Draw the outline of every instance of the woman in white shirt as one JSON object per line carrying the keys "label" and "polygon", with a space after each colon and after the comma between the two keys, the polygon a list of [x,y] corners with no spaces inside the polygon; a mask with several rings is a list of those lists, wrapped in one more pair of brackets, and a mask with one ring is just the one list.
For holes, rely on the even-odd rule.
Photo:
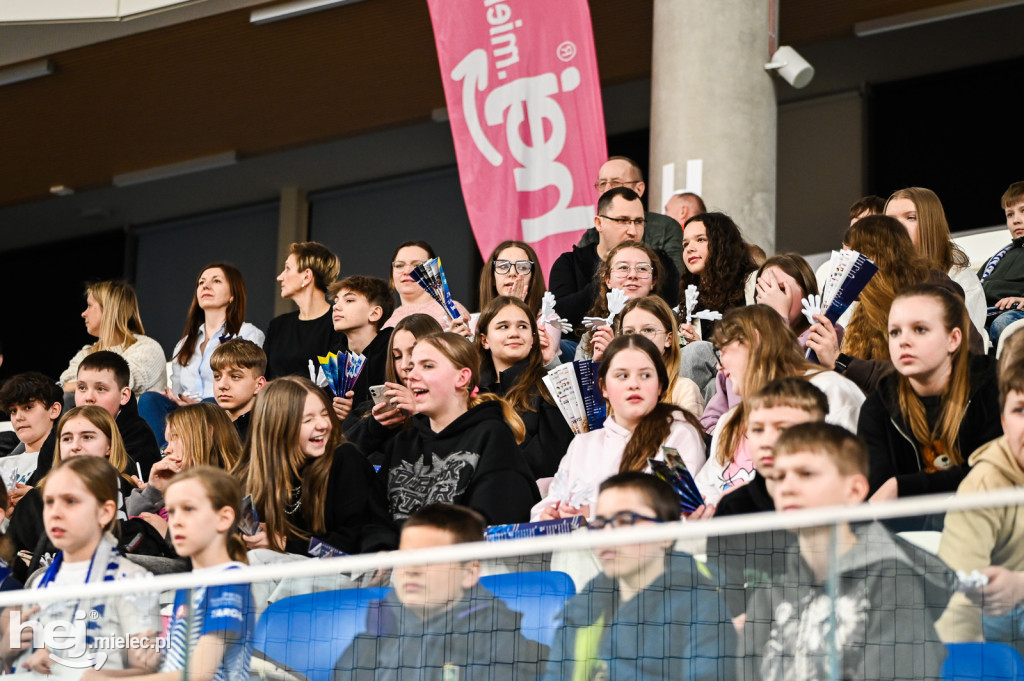
{"label": "woman in white shirt", "polygon": [[251,341],[262,347],[265,337],[262,331],[244,320],[246,311],[246,288],[241,272],[229,263],[207,264],[200,272],[185,325],[184,336],[176,345],[172,354],[171,373],[171,385],[161,392],[149,391],[139,397],[139,411],[161,442],[165,431],[166,415],[180,406],[214,398],[214,384],[210,358],[219,345],[233,338],[240,338]]}

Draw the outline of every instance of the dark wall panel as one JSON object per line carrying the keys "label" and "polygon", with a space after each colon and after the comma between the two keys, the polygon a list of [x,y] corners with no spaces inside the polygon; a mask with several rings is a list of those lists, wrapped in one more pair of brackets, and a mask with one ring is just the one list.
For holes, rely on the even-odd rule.
{"label": "dark wall panel", "polygon": [[87,238],[62,241],[44,246],[0,253],[0,290],[4,291],[3,320],[0,332],[4,350],[4,361],[0,371],[0,379],[29,370],[40,371],[56,379],[67,366],[72,355],[84,345],[94,340],[86,333],[81,314],[85,307],[84,282],[122,277],[124,264],[125,236],[121,230],[93,235]]}
{"label": "dark wall panel", "polygon": [[1024,180],[1024,174],[1016,148],[1024,102],[1024,91],[1019,87],[1024,59],[1017,59],[933,76],[873,86],[870,107],[869,191],[884,197],[906,186],[921,186],[934,190],[943,203],[951,229],[955,231],[990,226],[1004,221],[999,198],[1012,182]]}
{"label": "dark wall panel", "polygon": [[274,301],[279,289],[275,280],[280,264],[276,262],[278,203],[260,205],[167,222],[138,229],[136,233],[138,242],[136,287],[139,298],[142,317],[147,333],[159,341],[168,355],[180,337],[194,291],[195,280],[203,266],[213,261],[225,261],[234,265],[242,272],[247,288],[247,320],[264,330],[272,317]]}
{"label": "dark wall panel", "polygon": [[424,240],[432,245],[441,258],[453,296],[471,310],[476,310],[478,285],[482,260],[472,234],[455,167],[316,194],[310,197],[310,234],[312,239],[323,243],[340,256],[342,276],[358,274],[389,278],[391,257],[398,244],[410,240]]}

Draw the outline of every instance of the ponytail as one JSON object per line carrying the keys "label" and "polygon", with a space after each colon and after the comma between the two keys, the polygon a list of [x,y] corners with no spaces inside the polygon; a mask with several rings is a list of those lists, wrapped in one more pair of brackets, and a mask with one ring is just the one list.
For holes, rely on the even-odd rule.
{"label": "ponytail", "polygon": [[484,393],[469,397],[468,408],[472,408],[486,402],[498,402],[501,406],[503,414],[503,418],[512,431],[517,445],[521,445],[525,438],[526,432],[524,422],[508,400],[491,393]]}

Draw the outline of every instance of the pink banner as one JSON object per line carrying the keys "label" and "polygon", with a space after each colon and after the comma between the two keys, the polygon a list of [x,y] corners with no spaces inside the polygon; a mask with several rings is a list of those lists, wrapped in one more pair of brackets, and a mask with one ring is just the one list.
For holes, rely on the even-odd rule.
{"label": "pink banner", "polygon": [[529,242],[537,252],[545,275],[558,255],[568,250],[594,221],[597,194],[592,185],[607,154],[597,63],[587,0],[428,0],[437,45],[464,200],[477,243],[484,258],[502,241],[512,239]]}

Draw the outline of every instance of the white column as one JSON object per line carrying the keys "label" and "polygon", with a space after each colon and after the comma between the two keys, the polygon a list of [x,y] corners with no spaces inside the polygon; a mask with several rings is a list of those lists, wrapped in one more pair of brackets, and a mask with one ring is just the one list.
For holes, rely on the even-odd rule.
{"label": "white column", "polygon": [[773,78],[763,67],[769,60],[769,0],[654,0],[652,67],[650,189],[651,198],[663,196],[662,168],[666,164],[675,163],[675,189],[686,189],[687,161],[702,160],[701,194],[709,210],[726,212],[736,221],[748,242],[756,243],[772,254],[775,244],[777,109]]}

